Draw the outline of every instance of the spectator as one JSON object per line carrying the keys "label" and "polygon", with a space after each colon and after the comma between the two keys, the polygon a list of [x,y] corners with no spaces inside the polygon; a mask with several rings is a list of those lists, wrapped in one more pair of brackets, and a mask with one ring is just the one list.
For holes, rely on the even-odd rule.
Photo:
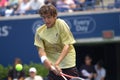
{"label": "spectator", "polygon": [[31,0],[30,3],[30,9],[33,10],[37,10],[42,6],[44,5],[44,2],[41,0]]}
{"label": "spectator", "polygon": [[0,0],[0,16],[4,16],[5,14],[6,7],[8,4],[7,0]]}
{"label": "spectator", "polygon": [[76,8],[80,8],[82,11],[85,6],[85,1],[87,0],[74,0],[74,1],[76,4]]}
{"label": "spectator", "polygon": [[7,0],[0,0],[0,8],[5,8],[8,4]]}
{"label": "spectator", "polygon": [[22,1],[20,0],[8,0],[8,5],[12,6],[17,4],[17,5]]}
{"label": "spectator", "polygon": [[11,9],[12,7],[14,11],[16,11],[18,7],[18,5],[23,1],[21,0],[8,0],[8,5]]}
{"label": "spectator", "polygon": [[16,11],[18,7],[19,3],[20,5],[21,0],[8,0],[8,5],[5,10],[5,16],[9,16],[13,15],[14,11]]}
{"label": "spectator", "polygon": [[85,8],[88,9],[94,9],[95,7],[94,8],[95,5],[95,1],[97,0],[86,0],[85,3]]}
{"label": "spectator", "polygon": [[12,6],[8,6],[5,11],[5,16],[7,17],[12,15],[14,11],[14,10]]}
{"label": "spectator", "polygon": [[90,55],[86,55],[85,58],[85,65],[82,65],[80,68],[80,76],[86,79],[87,80],[93,80],[96,76],[96,72],[94,66],[92,64],[92,59]]}
{"label": "spectator", "polygon": [[57,7],[58,9],[63,8],[65,8],[69,10],[71,9],[75,9],[76,7],[76,5],[74,1],[72,0],[58,0],[57,3]]}
{"label": "spectator", "polygon": [[15,67],[17,64],[21,64],[21,60],[18,58],[16,58],[14,62],[14,64],[13,68],[9,70],[8,75],[8,80],[14,80],[15,79],[20,80],[24,80],[25,75],[24,70],[18,71],[15,69]]}
{"label": "spectator", "polygon": [[106,71],[103,66],[103,61],[98,61],[96,65],[95,66],[95,67],[97,74],[97,78],[96,76],[95,80],[105,80],[106,72]]}
{"label": "spectator", "polygon": [[28,77],[24,80],[42,80],[44,79],[40,76],[36,75],[37,73],[36,68],[32,67],[29,69],[29,73],[30,77]]}
{"label": "spectator", "polygon": [[48,5],[54,5],[56,8],[56,4],[55,0],[45,0],[45,4]]}
{"label": "spectator", "polygon": [[29,10],[30,4],[29,0],[23,0],[19,6],[16,12],[14,13],[21,14],[25,14],[25,12]]}

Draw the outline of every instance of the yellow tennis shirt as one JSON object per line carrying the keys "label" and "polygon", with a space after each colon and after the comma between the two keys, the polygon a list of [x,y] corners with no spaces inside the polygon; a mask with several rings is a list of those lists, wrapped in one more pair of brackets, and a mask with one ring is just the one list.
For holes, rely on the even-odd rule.
{"label": "yellow tennis shirt", "polygon": [[70,68],[75,66],[75,64],[76,58],[75,60],[76,55],[75,50],[72,44],[76,43],[75,42],[75,41],[71,32],[69,28],[69,27],[64,20],[60,19],[56,19],[56,21],[54,25],[52,26],[54,27],[48,28],[47,27],[45,24],[38,28],[35,35],[35,40],[34,45],[36,46],[44,49],[49,60],[54,64],[57,60],[60,55],[65,44],[69,44],[70,46],[67,56],[63,59],[59,66],[61,66],[59,67],[63,69],[67,68]]}

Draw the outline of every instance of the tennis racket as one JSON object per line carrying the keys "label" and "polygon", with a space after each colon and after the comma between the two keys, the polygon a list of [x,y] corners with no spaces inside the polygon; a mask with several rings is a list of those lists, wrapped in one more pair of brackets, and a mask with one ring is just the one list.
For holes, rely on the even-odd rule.
{"label": "tennis racket", "polygon": [[[85,79],[78,77],[68,75],[61,72],[60,75],[64,80],[69,80],[66,78],[70,78],[70,80],[85,80]],[[56,70],[54,66],[51,66],[52,71],[53,70]]]}
{"label": "tennis racket", "polygon": [[78,77],[68,75],[61,72],[61,77],[65,80],[69,80],[66,78],[70,78],[70,80],[85,80],[85,79]]}

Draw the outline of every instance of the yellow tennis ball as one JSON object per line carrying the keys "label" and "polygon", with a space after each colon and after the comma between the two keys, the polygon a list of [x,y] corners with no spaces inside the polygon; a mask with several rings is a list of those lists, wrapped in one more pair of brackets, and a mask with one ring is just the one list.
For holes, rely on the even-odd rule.
{"label": "yellow tennis ball", "polygon": [[15,67],[15,68],[17,71],[21,71],[23,68],[22,64],[17,64]]}

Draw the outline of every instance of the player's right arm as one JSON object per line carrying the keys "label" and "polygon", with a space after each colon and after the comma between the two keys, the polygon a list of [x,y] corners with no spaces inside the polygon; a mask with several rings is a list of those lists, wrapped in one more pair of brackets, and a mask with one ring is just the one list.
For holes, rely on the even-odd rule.
{"label": "player's right arm", "polygon": [[48,60],[45,50],[44,43],[43,39],[40,37],[39,32],[36,32],[35,37],[34,45],[37,47],[39,56],[41,60],[41,61],[45,66],[47,68],[55,73],[57,72],[53,69],[53,66],[51,62],[49,61],[51,60]]}
{"label": "player's right arm", "polygon": [[[52,71],[56,74],[58,74],[56,70],[53,66],[52,64],[47,58],[46,53],[43,48],[41,48],[37,47],[40,58],[44,57],[42,56],[46,57],[46,60],[45,58],[43,62],[42,62],[45,66],[46,68]],[[42,61],[42,60],[41,59],[41,61]]]}
{"label": "player's right arm", "polygon": [[34,44],[37,48],[40,59],[44,56],[44,60],[42,60],[40,61],[44,64],[46,68],[50,69],[51,63],[52,62],[48,61],[45,50],[44,49],[44,44],[43,40],[38,33],[38,31],[37,33],[36,31]]}
{"label": "player's right arm", "polygon": [[[40,58],[42,58],[44,55],[46,58],[46,53],[43,48],[39,48],[38,46],[37,50],[38,48],[38,53]],[[47,58],[43,61],[43,63],[47,69],[48,67],[49,71],[52,64]]]}

